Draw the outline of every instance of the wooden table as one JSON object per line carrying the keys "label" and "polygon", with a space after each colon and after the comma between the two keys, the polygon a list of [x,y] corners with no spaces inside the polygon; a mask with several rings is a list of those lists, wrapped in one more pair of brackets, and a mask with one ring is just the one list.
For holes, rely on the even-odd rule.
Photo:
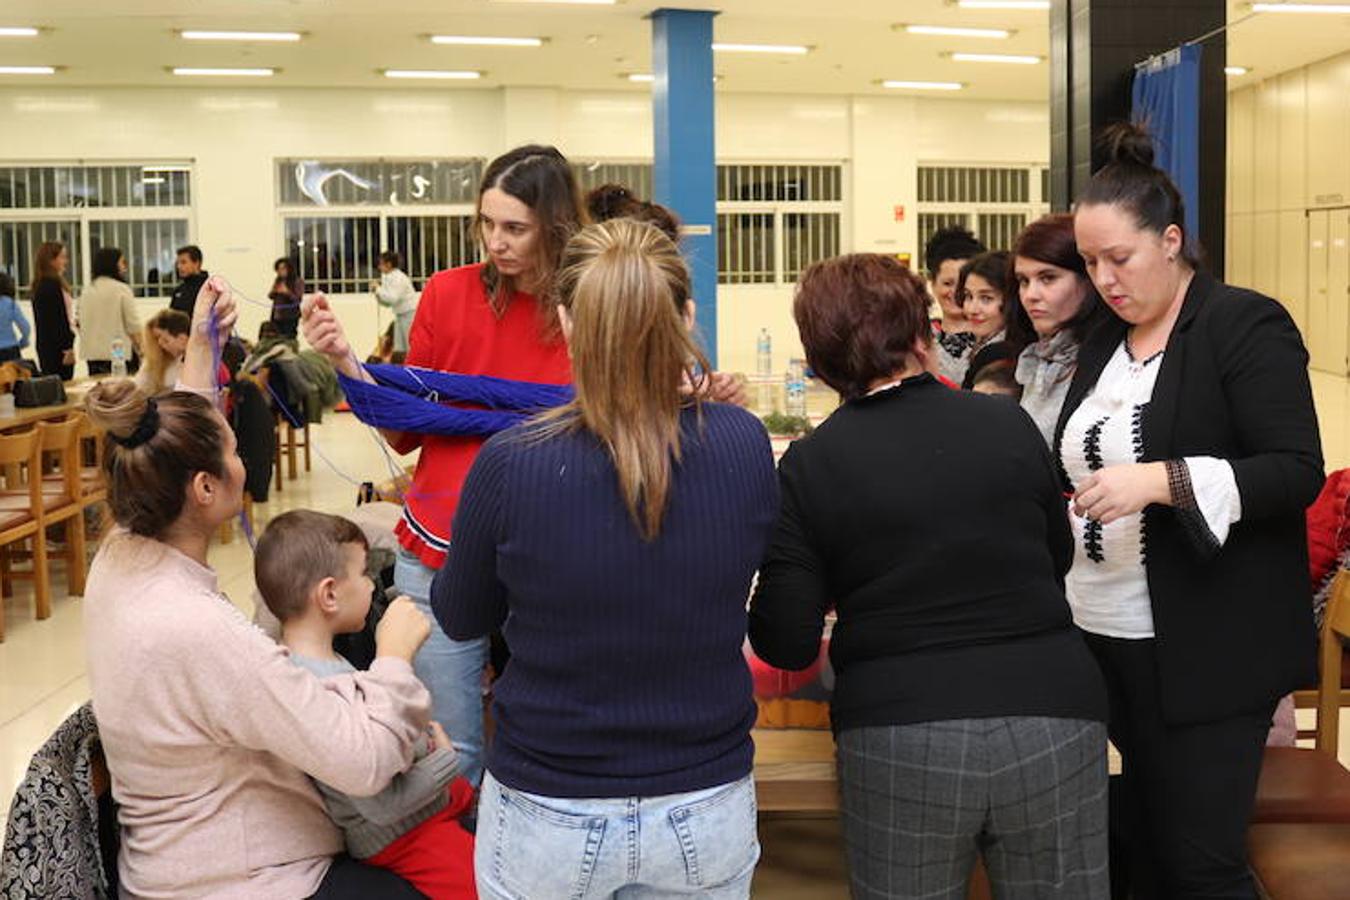
{"label": "wooden table", "polygon": [[18,408],[14,417],[0,418],[0,434],[24,430],[41,421],[53,421],[63,419],[70,414],[82,410],[85,396],[100,379],[86,379],[73,380],[65,384],[66,401],[60,404],[40,407]]}

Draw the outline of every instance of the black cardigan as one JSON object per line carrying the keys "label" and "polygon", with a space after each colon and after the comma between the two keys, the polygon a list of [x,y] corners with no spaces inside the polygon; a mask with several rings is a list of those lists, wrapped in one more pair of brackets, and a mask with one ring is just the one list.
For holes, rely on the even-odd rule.
{"label": "black cardigan", "polygon": [[[1308,357],[1299,332],[1285,309],[1269,297],[1220,283],[1208,274],[1196,273],[1164,353],[1153,396],[1141,420],[1145,462],[1208,455],[1231,462],[1241,498],[1241,521],[1233,526],[1222,549],[1205,546],[1184,510],[1152,505],[1143,513],[1149,538],[1146,568],[1154,621],[1163,717],[1174,724],[1210,721],[1263,709],[1281,695],[1314,683],[1316,637],[1312,619],[1305,513],[1324,481],[1320,439],[1307,369]],[[1066,422],[1086,397],[1127,332],[1127,324],[1113,317],[1085,340],[1056,430],[1055,445],[1057,455]]]}
{"label": "black cardigan", "polygon": [[44,278],[37,283],[31,298],[33,307],[36,336],[35,345],[38,353],[44,357],[57,356],[74,347],[75,335],[70,326],[62,283],[54,278]]}
{"label": "black cardigan", "polygon": [[1060,481],[1041,433],[1017,404],[1009,399],[951,390],[926,375],[905,380],[899,387],[844,404],[812,435],[793,443],[780,464],[781,510],[750,609],[749,637],[756,652],[772,666],[802,669],[817,659],[824,615],[833,604],[839,613],[829,652],[837,677],[832,706],[834,730],[971,718],[1034,716],[1101,720],[1106,716],[1105,690],[1097,666],[1072,622],[1061,579],[1072,561],[1073,547]]}

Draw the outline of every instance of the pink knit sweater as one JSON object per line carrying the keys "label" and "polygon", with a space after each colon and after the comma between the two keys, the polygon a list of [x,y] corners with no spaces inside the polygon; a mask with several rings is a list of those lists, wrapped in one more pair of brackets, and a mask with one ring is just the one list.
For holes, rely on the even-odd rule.
{"label": "pink knit sweater", "polygon": [[413,744],[426,728],[430,697],[404,661],[382,657],[367,672],[322,680],[288,661],[286,651],[251,625],[219,591],[215,573],[160,542],[117,531],[103,545],[92,565],[83,610],[93,705],[120,809],[121,840],[120,875],[124,898],[306,898],[316,890],[342,841],[305,772],[351,795],[372,796],[412,762]]}

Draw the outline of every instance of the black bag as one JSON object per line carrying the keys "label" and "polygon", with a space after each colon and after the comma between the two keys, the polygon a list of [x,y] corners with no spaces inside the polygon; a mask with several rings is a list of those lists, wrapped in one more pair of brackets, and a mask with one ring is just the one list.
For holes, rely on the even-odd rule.
{"label": "black bag", "polygon": [[17,407],[27,408],[60,405],[66,401],[64,386],[60,377],[55,374],[16,382],[14,386],[15,402]]}

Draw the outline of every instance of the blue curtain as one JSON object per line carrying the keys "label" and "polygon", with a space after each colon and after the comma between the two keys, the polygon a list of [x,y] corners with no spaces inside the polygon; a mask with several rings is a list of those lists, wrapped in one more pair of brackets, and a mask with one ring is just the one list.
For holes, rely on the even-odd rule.
{"label": "blue curtain", "polygon": [[1132,119],[1147,126],[1154,139],[1156,164],[1170,175],[1182,193],[1186,214],[1186,232],[1189,240],[1195,236],[1199,198],[1199,137],[1201,46],[1190,45],[1177,48],[1147,61],[1136,68],[1132,94]]}

